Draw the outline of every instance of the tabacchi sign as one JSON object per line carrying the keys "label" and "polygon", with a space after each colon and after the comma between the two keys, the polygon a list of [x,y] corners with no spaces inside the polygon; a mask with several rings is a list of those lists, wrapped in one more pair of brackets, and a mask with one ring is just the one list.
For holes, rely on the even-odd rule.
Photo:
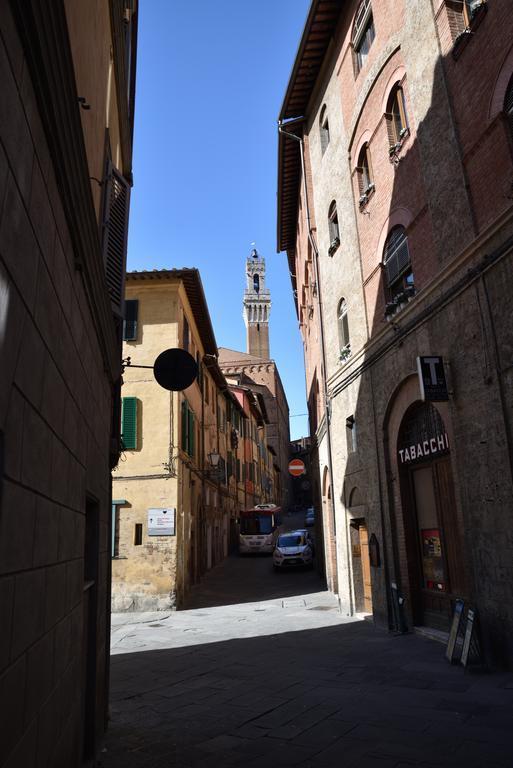
{"label": "tabacchi sign", "polygon": [[445,452],[449,450],[449,442],[447,432],[411,445],[398,451],[401,463],[406,463],[416,461],[435,454]]}

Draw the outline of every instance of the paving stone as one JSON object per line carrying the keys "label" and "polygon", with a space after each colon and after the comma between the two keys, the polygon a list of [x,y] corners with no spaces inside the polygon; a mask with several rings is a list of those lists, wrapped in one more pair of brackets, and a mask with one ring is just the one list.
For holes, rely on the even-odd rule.
{"label": "paving stone", "polygon": [[[174,613],[165,619],[167,629],[152,627],[140,614],[132,625],[128,617],[113,628],[111,722],[106,741],[107,752],[101,754],[101,768],[271,768],[284,765],[311,768],[513,768],[510,744],[513,692],[508,675],[471,676],[446,663],[441,645],[414,635],[395,637],[382,633],[364,621],[351,621],[331,611],[308,611],[310,596],[288,591],[283,600],[305,598],[306,607],[278,608],[274,582],[270,603],[264,602],[265,578],[260,581],[259,603],[235,604],[244,579],[239,575],[235,586],[225,583],[220,591],[227,602],[232,588],[231,605],[215,604],[215,588],[207,590],[208,612],[202,608],[201,590],[194,591],[197,609]],[[232,581],[238,569],[261,567],[257,562],[238,561],[228,566],[226,573]],[[216,569],[216,585],[222,582],[222,569]],[[316,600],[329,602],[330,598],[320,593]],[[197,631],[184,634],[186,627]],[[277,633],[276,613],[280,616]]]}

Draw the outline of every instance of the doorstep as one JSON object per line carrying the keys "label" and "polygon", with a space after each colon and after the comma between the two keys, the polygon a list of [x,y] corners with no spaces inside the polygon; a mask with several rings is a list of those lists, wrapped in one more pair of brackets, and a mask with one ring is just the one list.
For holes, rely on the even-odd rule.
{"label": "doorstep", "polygon": [[445,645],[447,645],[449,633],[445,631],[429,627],[423,626],[414,626],[412,631],[416,634],[435,641]]}

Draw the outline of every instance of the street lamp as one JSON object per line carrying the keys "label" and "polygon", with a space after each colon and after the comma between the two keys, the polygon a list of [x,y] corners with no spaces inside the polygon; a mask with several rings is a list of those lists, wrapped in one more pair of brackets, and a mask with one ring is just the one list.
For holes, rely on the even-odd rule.
{"label": "street lamp", "polygon": [[208,454],[208,460],[210,465],[213,470],[216,470],[218,467],[220,459],[220,455],[217,451],[213,451]]}

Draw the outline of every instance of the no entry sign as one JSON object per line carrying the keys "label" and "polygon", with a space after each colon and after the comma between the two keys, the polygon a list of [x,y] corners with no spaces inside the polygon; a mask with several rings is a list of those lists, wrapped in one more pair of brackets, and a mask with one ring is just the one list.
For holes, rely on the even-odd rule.
{"label": "no entry sign", "polygon": [[298,477],[305,474],[305,465],[303,461],[299,459],[294,459],[290,461],[288,466],[289,472],[293,477]]}

